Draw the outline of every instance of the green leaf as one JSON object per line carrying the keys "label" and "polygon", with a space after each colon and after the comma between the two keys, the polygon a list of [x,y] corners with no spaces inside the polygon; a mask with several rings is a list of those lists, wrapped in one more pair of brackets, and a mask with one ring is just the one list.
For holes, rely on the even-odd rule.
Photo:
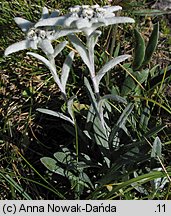
{"label": "green leaf", "polygon": [[[168,177],[163,177],[165,178],[157,178],[152,181],[151,182],[152,185],[156,193],[157,190],[162,190],[166,184],[166,183],[170,182],[169,181]],[[160,171],[164,170],[160,167],[161,168],[156,168],[152,170],[154,171]]]}
{"label": "green leaf", "polygon": [[135,46],[134,51],[133,67],[133,70],[138,70],[141,66],[144,60],[145,52],[145,43],[143,38],[140,32],[136,29],[134,29]]}
{"label": "green leaf", "polygon": [[[109,129],[109,127],[107,125],[105,120],[109,120],[108,111],[110,112],[111,112],[111,108],[106,99],[105,98],[101,98],[98,103],[98,111],[100,116],[100,120],[103,128],[106,129],[107,132]],[[107,111],[107,109],[108,109],[110,110]]]}
{"label": "green leaf", "polygon": [[86,173],[84,172],[80,172],[79,179],[84,182],[89,184],[91,187],[92,188],[94,189],[94,187],[90,179]]}
{"label": "green leaf", "polygon": [[149,120],[151,115],[150,114],[150,107],[148,106],[146,106],[143,111],[141,115],[140,124],[140,125],[145,131],[147,129]]}
{"label": "green leaf", "polygon": [[108,95],[104,95],[104,96],[100,98],[103,99],[110,99],[115,101],[121,103],[127,104],[127,100],[124,98],[118,95],[106,94]]}
{"label": "green leaf", "polygon": [[162,152],[162,145],[161,141],[159,137],[156,137],[154,141],[151,153],[151,157],[153,158],[160,157],[162,156],[161,150]]}
{"label": "green leaf", "polygon": [[131,12],[136,15],[143,16],[143,17],[146,16],[156,16],[154,17],[161,15],[167,14],[169,12],[167,11],[160,10],[154,9],[142,9],[140,10],[136,10]]}
{"label": "green leaf", "polygon": [[167,125],[159,125],[153,128],[143,136],[145,138],[143,138],[139,141],[134,141],[131,143],[125,146],[126,149],[134,148],[136,146],[140,147],[139,146],[147,143],[147,139],[149,138],[153,138],[151,137],[155,138],[157,134],[158,133],[163,130],[166,126]]}
{"label": "green leaf", "polygon": [[56,173],[60,175],[65,176],[64,171],[65,170],[57,165],[57,161],[55,159],[48,157],[42,157],[40,160],[45,167],[52,172]]}
{"label": "green leaf", "polygon": [[[121,96],[123,97],[129,95],[130,92],[134,91],[137,86],[137,82],[136,84],[135,81],[131,76],[126,76],[121,90]],[[127,69],[140,84],[144,83],[147,79],[149,74],[149,69],[143,70],[140,72],[139,71],[133,72],[131,68]]]}
{"label": "green leaf", "polygon": [[115,50],[113,55],[114,57],[114,58],[118,56],[119,54],[120,49],[121,47],[121,43],[119,41],[118,43]]}
{"label": "green leaf", "polygon": [[54,156],[56,159],[57,160],[61,163],[66,165],[70,163],[71,162],[71,158],[70,153],[66,151],[67,152],[58,152],[54,153]]}
{"label": "green leaf", "polygon": [[164,124],[160,125],[158,125],[150,130],[150,131],[145,134],[144,137],[149,138],[150,138],[155,135],[161,131],[165,128],[168,127]]}
{"label": "green leaf", "polygon": [[149,72],[152,78],[153,78],[157,75],[155,74],[160,75],[156,72],[158,72],[157,68],[159,67],[159,64],[155,65],[155,66],[151,68]]}
{"label": "green leaf", "polygon": [[136,87],[136,85],[133,79],[131,78],[133,77],[127,76],[126,76],[121,89],[121,96],[124,97],[128,95],[129,95],[129,93],[133,91]]}
{"label": "green leaf", "polygon": [[143,65],[144,65],[148,64],[152,56],[156,49],[158,41],[159,35],[159,22],[155,24],[154,24],[152,33],[150,37],[145,51],[145,55]]}

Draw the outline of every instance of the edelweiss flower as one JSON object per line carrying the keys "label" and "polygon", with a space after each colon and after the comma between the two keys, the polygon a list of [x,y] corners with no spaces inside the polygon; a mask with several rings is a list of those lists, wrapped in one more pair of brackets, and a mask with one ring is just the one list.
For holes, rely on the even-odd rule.
{"label": "edelweiss flower", "polygon": [[[30,48],[34,49],[41,48],[44,52],[48,54],[52,54],[54,51],[54,50],[51,44],[51,41],[54,39],[55,31],[53,28],[49,29],[45,29],[35,28],[35,24],[27,20],[20,17],[18,17],[14,18],[15,21],[21,29],[22,31],[26,33],[26,39],[19,42],[13,44],[8,47],[5,51],[4,55],[6,56],[12,53],[22,50]],[[50,16],[48,10],[45,6],[43,9],[42,15],[40,19],[41,20],[43,21],[45,19],[50,18],[58,16],[59,12],[60,11],[54,11]]]}
{"label": "edelweiss flower", "polygon": [[102,26],[106,26],[121,23],[133,23],[134,19],[127,17],[116,17],[114,13],[115,12],[122,9],[122,7],[118,6],[108,6],[100,7],[99,5],[95,5],[91,6],[87,5],[80,6],[76,5],[76,6],[69,8],[69,12],[67,15],[55,18],[49,18],[44,21],[39,21],[36,25],[36,27],[45,26],[51,26],[62,25],[64,28],[77,29],[84,32],[88,36],[98,28]]}

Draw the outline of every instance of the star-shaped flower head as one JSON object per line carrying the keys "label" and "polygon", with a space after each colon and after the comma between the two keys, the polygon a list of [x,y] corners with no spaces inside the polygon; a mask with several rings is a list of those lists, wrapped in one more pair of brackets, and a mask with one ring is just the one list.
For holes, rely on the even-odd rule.
{"label": "star-shaped flower head", "polygon": [[[53,46],[52,46],[51,42],[56,39],[60,37],[64,36],[70,33],[71,32],[67,30],[65,31],[60,30],[55,26],[54,28],[53,26],[49,27],[37,27],[36,24],[25,19],[20,17],[15,17],[14,19],[15,21],[21,29],[26,35],[25,39],[19,42],[13,44],[8,47],[5,51],[4,55],[6,56],[12,53],[29,48],[36,49],[40,48],[41,49],[48,55],[52,55],[54,52]],[[48,9],[44,6],[41,18],[40,17],[39,22],[43,22],[47,19],[57,19],[59,16],[59,12],[58,10],[54,11],[50,15]]]}
{"label": "star-shaped flower head", "polygon": [[134,23],[134,19],[127,17],[117,17],[114,12],[116,12],[122,9],[122,7],[118,6],[107,6],[101,7],[98,5],[89,6],[91,5],[85,5],[81,6],[77,5],[76,6],[69,8],[69,13],[62,17],[49,18],[44,21],[39,21],[36,25],[36,27],[45,26],[53,26],[57,25],[62,24],[64,28],[77,29],[84,32],[85,33],[87,37],[88,36],[93,33],[96,29],[102,26],[107,26],[115,24],[124,23]]}

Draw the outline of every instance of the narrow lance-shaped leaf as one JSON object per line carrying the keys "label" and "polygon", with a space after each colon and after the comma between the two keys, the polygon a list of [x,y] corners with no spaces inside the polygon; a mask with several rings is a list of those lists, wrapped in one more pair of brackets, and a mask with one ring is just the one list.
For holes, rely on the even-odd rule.
{"label": "narrow lance-shaped leaf", "polygon": [[116,5],[112,6],[111,6],[107,8],[108,13],[111,13],[116,12],[123,9],[121,8],[123,7]]}
{"label": "narrow lance-shaped leaf", "polygon": [[151,157],[155,158],[156,157],[161,157],[162,153],[161,155],[162,148],[162,144],[161,141],[159,137],[156,137],[154,141],[151,153]]}
{"label": "narrow lance-shaped leaf", "polygon": [[117,102],[126,104],[127,103],[126,99],[118,95],[106,94],[108,95],[104,95],[101,99],[109,99],[113,100]]}
{"label": "narrow lance-shaped leaf", "polygon": [[120,16],[106,19],[106,25],[111,25],[125,23],[133,23],[136,21],[132,18],[128,17],[118,17]]}
{"label": "narrow lance-shaped leaf", "polygon": [[88,36],[87,41],[87,46],[89,47],[93,47],[94,48],[98,40],[99,35],[100,37],[101,31],[97,31],[96,29],[96,31],[92,33],[92,34]]}
{"label": "narrow lance-shaped leaf", "polygon": [[21,29],[23,32],[26,32],[35,24],[23,18],[19,17],[15,17],[14,20]]}
{"label": "narrow lance-shaped leaf", "polygon": [[87,89],[90,100],[94,109],[96,114],[99,118],[100,120],[100,116],[98,111],[96,99],[93,92],[89,82],[87,78],[85,76],[84,79],[84,83]]}
{"label": "narrow lance-shaped leaf", "polygon": [[119,118],[119,119],[116,124],[118,125],[118,127],[122,128],[123,124],[124,126],[126,122],[128,117],[131,113],[134,107],[134,104],[131,103],[129,104],[128,105],[123,111],[120,117]]}
{"label": "narrow lance-shaped leaf", "polygon": [[84,172],[80,172],[79,179],[80,177],[80,181],[81,180],[86,183],[88,183],[94,190],[94,187],[90,179],[86,173]]}
{"label": "narrow lance-shaped leaf", "polygon": [[97,74],[96,77],[98,85],[99,84],[101,79],[102,79],[105,74],[115,66],[125,60],[129,58],[131,56],[129,55],[122,55],[117,57],[113,59],[112,59],[103,66]]}
{"label": "narrow lance-shaped leaf", "polygon": [[108,153],[109,149],[108,134],[105,127],[102,125],[102,121],[97,117],[96,116],[93,122],[93,131],[96,143],[98,146],[103,156],[104,161],[109,168],[110,166],[110,159],[107,157],[109,156]]}
{"label": "narrow lance-shaped leaf", "polygon": [[50,63],[51,62],[47,60],[47,59],[40,55],[35,53],[29,52],[26,54],[31,55],[36,58],[43,62],[49,69],[51,72],[54,79],[61,91],[61,92],[65,94],[65,92],[61,84],[58,76],[56,72],[56,68]]}
{"label": "narrow lance-shaped leaf", "polygon": [[100,37],[101,31],[96,31],[92,33],[87,39],[87,45],[89,53],[89,57],[91,65],[92,70],[94,67],[94,48],[98,40],[99,35]]}
{"label": "narrow lance-shaped leaf", "polygon": [[68,37],[73,45],[80,55],[84,63],[86,64],[90,71],[91,71],[91,66],[90,61],[89,59],[87,50],[80,40],[74,35],[68,35]]}
{"label": "narrow lance-shaped leaf", "polygon": [[52,26],[63,25],[65,20],[66,20],[66,16],[58,16],[60,17],[55,17],[44,19],[39,21],[35,24],[35,28],[43,26]]}
{"label": "narrow lance-shaped leaf", "polygon": [[150,120],[150,115],[151,117],[150,112],[150,107],[148,106],[146,106],[143,111],[141,115],[140,122],[141,127],[145,130],[147,129],[149,120]]}
{"label": "narrow lance-shaped leaf", "polygon": [[[165,184],[169,182],[169,179],[166,177],[162,178],[157,178],[152,181],[151,180],[152,187],[153,185],[154,190],[159,190],[160,188],[160,190],[164,188]],[[154,170],[159,171],[163,171],[163,168],[159,167],[160,168],[154,168],[153,171],[156,171]]]}
{"label": "narrow lance-shaped leaf", "polygon": [[103,108],[105,100],[106,99],[100,99],[97,105],[98,105],[98,112],[99,114],[102,127],[105,129],[104,113],[104,106]]}
{"label": "narrow lance-shaped leaf", "polygon": [[68,42],[66,41],[64,41],[62,42],[55,47],[53,55],[54,58],[64,49]]}
{"label": "narrow lance-shaped leaf", "polygon": [[130,103],[123,111],[116,124],[112,129],[110,136],[110,137],[109,141],[110,147],[112,143],[115,137],[116,137],[119,130],[119,129],[123,128],[121,129],[124,130],[126,134],[130,135],[129,134],[129,133],[125,125],[129,115],[130,115],[134,107],[134,104]]}
{"label": "narrow lance-shaped leaf", "polygon": [[50,41],[51,40],[46,39],[42,40],[39,44],[39,46],[46,55],[50,55],[54,53],[54,50],[52,45]]}
{"label": "narrow lance-shaped leaf", "polygon": [[49,18],[54,18],[59,16],[60,12],[59,10],[57,10],[53,11],[50,15]]}
{"label": "narrow lance-shaped leaf", "polygon": [[141,66],[144,60],[145,52],[145,43],[143,38],[140,32],[136,29],[134,29],[134,33],[135,43],[134,52],[133,67],[134,70],[138,70]]}
{"label": "narrow lance-shaped leaf", "polygon": [[143,65],[149,64],[148,63],[150,60],[153,54],[156,49],[158,41],[159,35],[159,23],[155,23],[157,24],[154,24],[153,30],[148,42],[145,52],[145,55]]}
{"label": "narrow lance-shaped leaf", "polygon": [[45,19],[49,17],[49,12],[47,8],[45,7],[43,7],[42,12],[42,17],[40,18]]}
{"label": "narrow lance-shaped leaf", "polygon": [[74,123],[70,118],[59,112],[57,112],[47,109],[41,108],[39,108],[36,110],[42,113],[54,116],[60,118],[69,122],[72,124],[74,124]]}
{"label": "narrow lance-shaped leaf", "polygon": [[19,51],[22,50],[30,48],[30,44],[29,43],[27,40],[24,40],[13,44],[8,47],[7,48],[5,51],[4,56],[8,56],[8,55]]}
{"label": "narrow lance-shaped leaf", "polygon": [[61,83],[64,90],[66,87],[66,85],[68,78],[72,63],[74,56],[74,51],[71,51],[68,55],[63,65],[62,70],[61,79]]}

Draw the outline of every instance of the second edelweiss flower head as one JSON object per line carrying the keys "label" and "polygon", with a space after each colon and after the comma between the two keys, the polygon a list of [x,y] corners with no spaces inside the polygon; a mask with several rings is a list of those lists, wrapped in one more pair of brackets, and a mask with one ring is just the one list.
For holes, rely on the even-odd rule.
{"label": "second edelweiss flower head", "polygon": [[101,7],[98,5],[92,5],[94,6],[86,5],[81,6],[75,5],[77,6],[71,7],[69,9],[70,15],[74,17],[83,18],[88,18],[90,21],[93,18],[100,18],[104,17],[105,18],[113,17],[116,15],[112,12],[115,12],[122,9],[122,7],[118,6],[107,6]]}
{"label": "second edelweiss flower head", "polygon": [[63,28],[68,29],[66,28],[72,29],[76,29],[85,33],[86,36],[88,36],[92,33],[98,28],[102,26],[107,26],[115,24],[124,23],[134,23],[134,19],[127,17],[117,17],[114,12],[116,12],[122,9],[122,7],[118,6],[107,6],[101,7],[98,5],[89,6],[91,5],[85,5],[81,6],[77,5],[73,7],[68,8],[70,9],[69,10],[68,14],[55,18],[51,18],[44,20],[39,21],[36,25],[36,27],[47,26],[54,26],[61,25]]}

